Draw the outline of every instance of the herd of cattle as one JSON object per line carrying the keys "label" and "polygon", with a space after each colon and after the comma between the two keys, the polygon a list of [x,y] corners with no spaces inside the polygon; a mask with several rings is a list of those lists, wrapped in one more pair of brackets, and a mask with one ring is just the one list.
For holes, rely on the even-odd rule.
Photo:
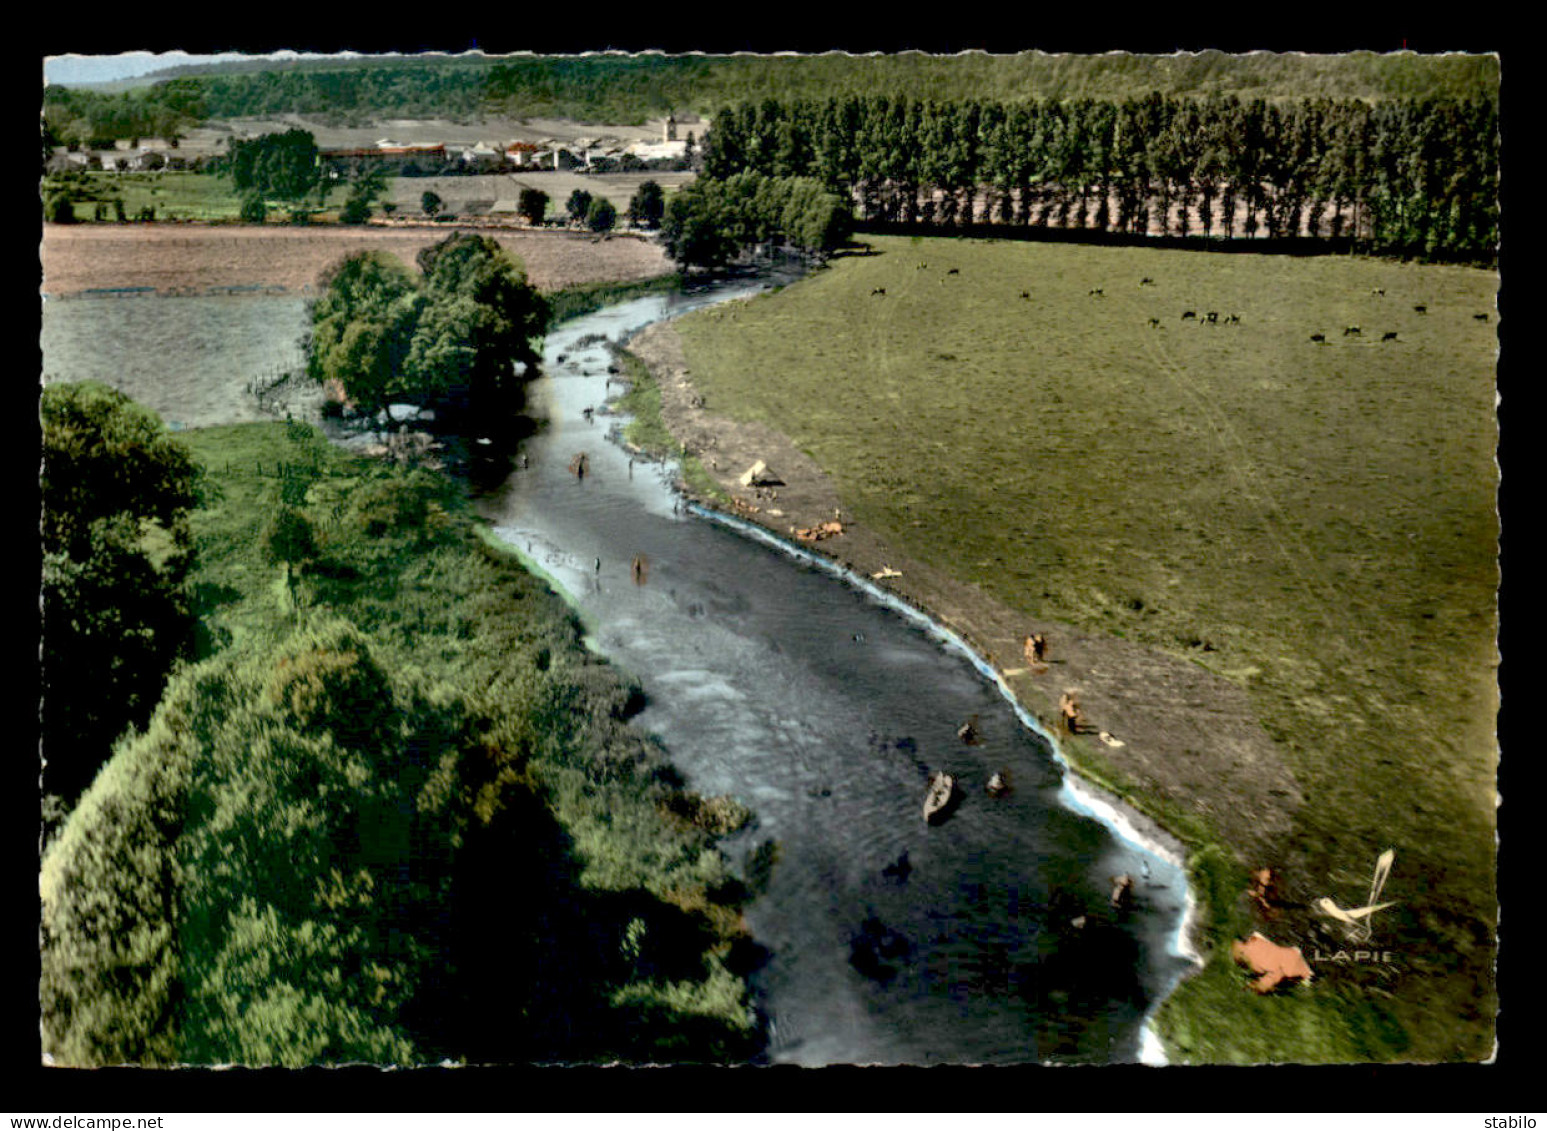
{"label": "herd of cattle", "polygon": [[[1180,321],[1192,321],[1197,325],[1241,324],[1241,315],[1237,313],[1222,314],[1216,311],[1185,310],[1180,316]],[[1343,337],[1363,337],[1362,328],[1356,324],[1344,327]],[[1383,331],[1380,342],[1400,342],[1399,331]],[[1327,334],[1319,332],[1310,335],[1310,342],[1322,345],[1327,345]],[[1088,297],[1105,298],[1104,287],[1089,288]],[[1413,304],[1413,311],[1420,315],[1428,314],[1427,303]],[[1163,328],[1161,318],[1148,317],[1148,324],[1151,329]],[[1156,286],[1153,277],[1142,277],[1139,283],[1140,287]],[[1489,313],[1481,312],[1472,315],[1476,321],[1489,322]],[[1375,288],[1371,292],[1372,297],[1381,298],[1386,295],[1385,288]],[[886,296],[885,287],[876,287],[870,292],[872,296]],[[1032,292],[1024,289],[1018,293],[1021,300],[1029,300]],[[959,268],[949,268],[945,274],[953,276],[961,274]],[[927,269],[928,263],[920,262],[915,265],[918,270]]]}

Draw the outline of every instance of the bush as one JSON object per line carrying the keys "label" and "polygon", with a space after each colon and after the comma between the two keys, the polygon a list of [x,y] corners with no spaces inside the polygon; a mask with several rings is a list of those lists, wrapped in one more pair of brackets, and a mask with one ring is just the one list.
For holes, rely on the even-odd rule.
{"label": "bush", "polygon": [[45,219],[50,222],[58,224],[72,224],[77,222],[77,218],[72,200],[68,194],[60,192],[49,196],[45,202]]}
{"label": "bush", "polygon": [[609,201],[603,198],[598,198],[591,201],[585,216],[586,225],[592,232],[602,233],[611,231],[615,225],[617,216],[616,209]]}
{"label": "bush", "polygon": [[239,215],[241,220],[251,223],[262,223],[266,220],[268,212],[267,204],[261,196],[256,194],[250,194],[243,197],[241,202]]}

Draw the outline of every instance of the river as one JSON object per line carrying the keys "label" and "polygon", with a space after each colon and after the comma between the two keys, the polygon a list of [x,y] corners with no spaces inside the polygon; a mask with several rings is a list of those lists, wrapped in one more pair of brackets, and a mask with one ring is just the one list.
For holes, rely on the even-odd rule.
{"label": "river", "polygon": [[[577,601],[597,648],[640,679],[650,703],[636,723],[660,736],[691,787],[706,795],[730,793],[756,812],[757,823],[725,846],[743,860],[769,839],[780,849],[767,889],[745,916],[768,960],[752,977],[774,1060],[808,1065],[1155,1061],[1159,1050],[1144,1029],[1145,1016],[1191,966],[1178,944],[1188,895],[1175,856],[1150,852],[1117,821],[1098,821],[1050,749],[965,648],[798,551],[684,508],[671,488],[675,467],[641,461],[608,437],[620,420],[599,412],[609,394],[607,340],[620,342],[650,322],[758,289],[744,282],[687,297],[639,299],[566,324],[550,335],[533,401],[547,426],[524,447],[530,463],[482,503],[497,535],[531,557]],[[932,770],[953,773],[962,787],[961,804],[942,825],[926,825],[921,807]],[[1136,877],[1134,907],[1119,915],[1109,905],[1113,876]],[[1002,769],[1014,786],[1010,796],[989,797],[984,785]],[[967,746],[957,728],[975,716],[981,741]],[[590,470],[579,479],[568,468],[582,450]],[[636,555],[648,565],[641,582],[632,573]]]}
{"label": "river", "polygon": [[[768,840],[780,851],[765,892],[745,917],[767,959],[751,978],[774,1061],[802,1064],[1103,1063],[1158,1059],[1143,1021],[1192,964],[1180,951],[1188,894],[1177,860],[1152,851],[1068,778],[1048,743],[1014,709],[982,663],[929,625],[797,551],[684,509],[670,487],[676,468],[636,460],[607,437],[618,418],[581,412],[605,404],[610,356],[599,338],[620,342],[650,322],[760,289],[745,281],[685,296],[638,299],[565,324],[547,337],[545,371],[531,397],[548,424],[524,444],[529,463],[480,503],[499,536],[528,555],[578,602],[596,647],[641,679],[649,704],[636,723],[660,736],[692,789],[734,795],[756,812],[757,822],[724,846],[742,862]],[[119,385],[180,427],[262,417],[245,383],[294,365],[305,306],[292,296],[247,296],[204,300],[147,297],[45,304],[42,346],[49,379],[100,377]],[[945,823],[926,826],[921,809],[930,771],[956,774],[963,800]],[[1132,911],[1115,915],[1107,904],[1113,875],[1138,878]],[[984,784],[1003,769],[1014,787],[1010,796],[989,797]],[[976,715],[982,742],[966,746],[956,729]],[[578,450],[588,453],[591,472],[579,481],[567,468]],[[649,563],[641,585],[632,574],[636,554]]]}

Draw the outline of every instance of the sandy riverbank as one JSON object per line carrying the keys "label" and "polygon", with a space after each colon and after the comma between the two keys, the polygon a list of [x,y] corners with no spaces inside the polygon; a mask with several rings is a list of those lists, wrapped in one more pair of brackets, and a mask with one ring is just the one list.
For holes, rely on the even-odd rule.
{"label": "sandy riverbank", "polygon": [[[785,537],[837,518],[844,532],[810,546],[929,615],[987,660],[1014,696],[1049,732],[1057,732],[1058,700],[1067,689],[1075,691],[1090,725],[1089,733],[1059,735],[1059,744],[1074,766],[1102,783],[1108,774],[1130,786],[1124,799],[1144,810],[1148,799],[1206,819],[1248,865],[1269,858],[1303,800],[1303,793],[1256,719],[1244,691],[1189,662],[1113,638],[1086,633],[1060,622],[1027,617],[910,555],[904,544],[851,521],[834,482],[805,454],[765,424],[737,422],[713,412],[693,383],[675,327],[665,322],[646,329],[628,345],[659,381],[664,424],[735,502],[730,511]],[[760,490],[740,484],[743,472],[762,459],[784,483]],[[1025,638],[1039,632],[1047,639],[1046,670],[1034,670],[1021,653]]]}

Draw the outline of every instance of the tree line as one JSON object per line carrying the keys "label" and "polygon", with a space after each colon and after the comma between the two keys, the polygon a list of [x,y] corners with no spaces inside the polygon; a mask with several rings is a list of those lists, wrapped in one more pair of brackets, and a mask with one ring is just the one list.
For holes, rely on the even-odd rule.
{"label": "tree line", "polygon": [[[1248,91],[1271,102],[1308,97],[1363,100],[1370,104],[1414,97],[1418,91],[1452,99],[1497,99],[1499,68],[1496,56],[1354,52],[1338,55],[1201,52],[1166,56],[1124,54],[1074,55],[1030,51],[1012,55],[973,53],[943,56],[914,52],[857,56],[836,52],[799,56],[626,55],[381,58],[244,63],[185,69],[181,77],[113,96],[53,85],[45,89],[45,115],[61,139],[71,122],[85,120],[70,141],[165,135],[183,121],[301,113],[343,122],[373,115],[464,118],[487,112],[627,123],[674,111],[706,113],[718,107],[756,103],[772,88],[794,99],[923,96],[946,101],[974,98],[1007,103],[1036,99],[1121,101],[1154,91],[1195,98]],[[164,106],[177,117],[157,121],[145,111]]]}
{"label": "tree line", "polygon": [[744,171],[775,178],[808,177],[853,202],[860,221],[954,225],[985,224],[1181,236],[1346,239],[1373,253],[1472,260],[1491,260],[1498,242],[1498,111],[1491,100],[1432,99],[1381,102],[1311,99],[1282,103],[1220,95],[1197,100],[1156,94],[1119,101],[944,101],[880,96],[817,100],[773,100],[728,107],[718,114],[705,143],[704,174],[722,180]]}
{"label": "tree line", "polygon": [[61,146],[92,149],[112,148],[116,141],[155,137],[175,141],[206,118],[205,100],[200,79],[175,79],[136,90],[112,94],[51,85],[45,88],[43,103],[43,133],[45,161],[50,150]]}
{"label": "tree line", "polygon": [[808,176],[770,176],[751,171],[739,171],[720,179],[702,177],[681,188],[665,203],[661,224],[662,238],[669,255],[683,267],[709,269],[723,267],[751,246],[779,243],[811,256],[826,256],[846,242],[852,226],[849,204],[837,194],[826,189],[820,181]]}

